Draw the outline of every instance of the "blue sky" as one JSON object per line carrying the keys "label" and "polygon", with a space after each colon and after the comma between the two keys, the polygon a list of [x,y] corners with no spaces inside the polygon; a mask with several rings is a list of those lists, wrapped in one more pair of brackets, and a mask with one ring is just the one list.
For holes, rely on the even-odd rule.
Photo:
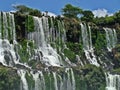
{"label": "blue sky", "polygon": [[101,10],[106,9],[109,13],[113,13],[119,10],[120,10],[120,0],[1,0],[0,3],[0,11],[9,11],[13,9],[12,6],[12,4],[21,4],[34,8],[38,9],[42,11],[48,11],[52,12],[56,14],[60,14],[61,12],[61,8],[65,7],[63,6],[69,3],[79,7],[83,9],[93,10],[91,11],[98,9],[103,9]]}

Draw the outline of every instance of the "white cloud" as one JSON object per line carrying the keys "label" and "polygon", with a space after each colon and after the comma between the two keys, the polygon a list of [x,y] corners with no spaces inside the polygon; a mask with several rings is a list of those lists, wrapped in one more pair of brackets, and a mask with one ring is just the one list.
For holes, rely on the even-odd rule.
{"label": "white cloud", "polygon": [[[57,15],[51,12],[48,12],[47,15],[51,17],[53,16],[54,17],[58,16]],[[42,14],[46,15],[46,12],[42,12]]]}
{"label": "white cloud", "polygon": [[15,10],[10,10],[10,12],[15,13],[17,11]]}
{"label": "white cloud", "polygon": [[106,15],[111,16],[114,14],[108,12],[106,9],[98,9],[93,11],[92,11],[95,17],[97,16],[98,17],[105,17]]}

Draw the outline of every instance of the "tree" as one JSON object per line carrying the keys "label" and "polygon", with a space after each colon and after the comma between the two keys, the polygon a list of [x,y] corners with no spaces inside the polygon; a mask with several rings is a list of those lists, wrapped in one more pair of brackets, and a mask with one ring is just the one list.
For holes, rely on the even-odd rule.
{"label": "tree", "polygon": [[42,16],[40,11],[36,9],[35,9],[31,11],[30,10],[29,14],[35,16],[41,17]]}
{"label": "tree", "polygon": [[112,16],[106,16],[105,19],[105,23],[109,25],[114,25],[115,23],[114,17],[115,18],[116,17]]}
{"label": "tree", "polygon": [[31,15],[40,17],[41,16],[41,12],[39,10],[30,8],[24,5],[16,5],[18,6],[13,6],[17,11],[17,13],[28,15]]}
{"label": "tree", "polygon": [[81,20],[88,22],[92,22],[94,18],[94,13],[93,15],[92,11],[86,10],[82,12],[83,16],[82,15]]}
{"label": "tree", "polygon": [[65,5],[65,6],[62,10],[62,12],[65,17],[72,18],[78,18],[78,15],[82,13],[82,9],[81,9],[78,7],[73,6],[70,4],[69,4]]}
{"label": "tree", "polygon": [[28,12],[32,11],[32,9],[24,5],[15,5],[17,6],[13,6],[17,11],[18,12],[25,14],[30,13]]}
{"label": "tree", "polygon": [[118,23],[120,23],[120,10],[114,14],[115,18],[115,21]]}

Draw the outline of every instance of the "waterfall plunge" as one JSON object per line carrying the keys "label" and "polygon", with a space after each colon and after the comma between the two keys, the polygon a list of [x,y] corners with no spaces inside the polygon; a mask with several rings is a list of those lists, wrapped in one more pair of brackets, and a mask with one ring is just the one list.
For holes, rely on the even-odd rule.
{"label": "waterfall plunge", "polygon": [[117,38],[116,31],[115,29],[105,28],[104,29],[106,33],[106,36],[107,46],[108,51],[110,51],[110,53],[115,46],[117,42]]}
{"label": "waterfall plunge", "polygon": [[87,30],[87,27],[85,23],[85,25],[81,23],[80,25],[81,25],[82,39],[83,45],[83,49],[85,53],[85,55],[87,59],[88,61],[89,59],[90,64],[95,64],[93,65],[99,66],[98,61],[97,63],[96,55],[95,57],[94,52],[92,44],[91,35],[91,30],[89,25]]}

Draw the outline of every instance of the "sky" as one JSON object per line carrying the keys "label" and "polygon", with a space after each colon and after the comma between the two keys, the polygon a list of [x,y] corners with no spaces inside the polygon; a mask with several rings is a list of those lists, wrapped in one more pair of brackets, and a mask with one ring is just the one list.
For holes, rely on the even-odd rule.
{"label": "sky", "polygon": [[0,3],[0,11],[8,11],[15,10],[12,7],[12,5],[16,5],[16,4],[20,5],[24,5],[28,6],[32,8],[39,9],[41,11],[48,11],[56,14],[59,15],[61,14],[61,9],[64,8],[65,5],[68,4],[68,3],[81,8],[85,10],[89,10],[93,11],[93,13],[97,16],[107,14],[111,15],[119,10],[120,10],[120,0],[1,0]]}

